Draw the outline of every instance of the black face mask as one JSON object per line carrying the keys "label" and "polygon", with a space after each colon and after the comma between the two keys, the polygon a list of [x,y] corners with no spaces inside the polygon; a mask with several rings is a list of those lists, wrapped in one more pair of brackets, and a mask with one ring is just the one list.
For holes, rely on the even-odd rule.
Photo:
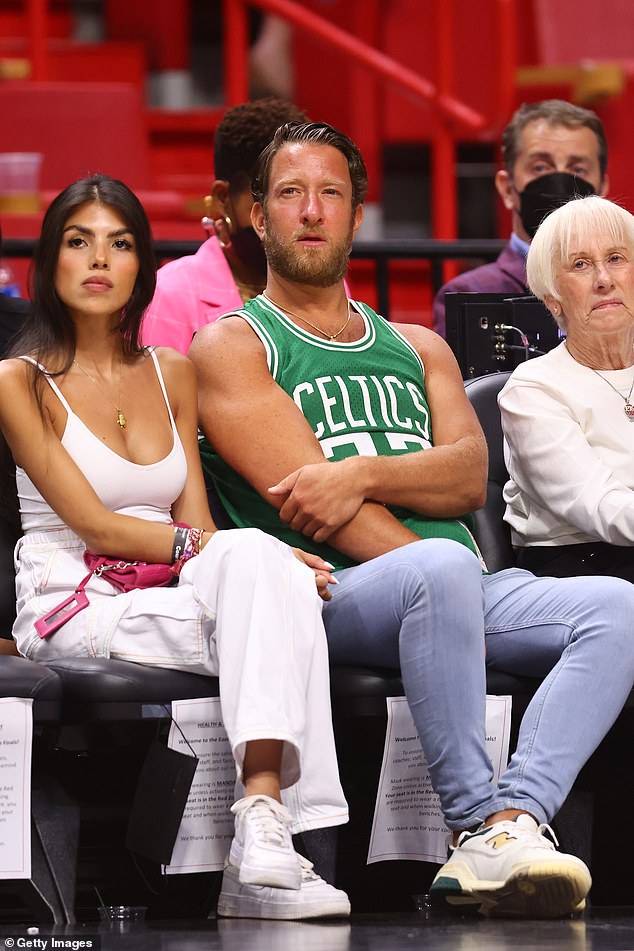
{"label": "black face mask", "polygon": [[574,198],[595,194],[595,189],[590,183],[583,179],[571,174],[563,172],[555,172],[540,177],[528,183],[520,194],[520,217],[525,230],[532,240],[543,219],[554,210]]}
{"label": "black face mask", "polygon": [[252,272],[261,275],[265,280],[267,269],[267,263],[263,245],[252,226],[244,228],[239,228],[235,233],[231,235],[231,243],[237,255],[246,267]]}

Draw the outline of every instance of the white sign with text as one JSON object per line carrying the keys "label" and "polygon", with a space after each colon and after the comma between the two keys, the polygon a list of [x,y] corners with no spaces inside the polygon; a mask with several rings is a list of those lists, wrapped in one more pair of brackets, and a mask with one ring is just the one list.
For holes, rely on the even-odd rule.
{"label": "white sign with text", "polygon": [[230,809],[234,799],[236,776],[235,764],[229,742],[223,724],[219,698],[172,701],[172,723],[167,745],[180,752],[191,754],[184,736],[199,760],[170,862],[164,869],[165,874],[178,874],[221,870],[233,836],[234,822]]}
{"label": "white sign with text", "polygon": [[29,879],[31,875],[31,765],[32,743],[32,700],[25,698],[0,698],[0,879]]}
{"label": "white sign with text", "polygon": [[[383,758],[369,848],[367,864],[389,860],[412,860],[442,863],[446,861],[448,830],[445,825],[438,797],[432,788],[428,767],[423,755],[418,734],[406,698],[387,698],[388,720]],[[494,768],[494,780],[496,783],[508,760],[511,714],[511,696],[488,696],[486,711],[486,748]]]}

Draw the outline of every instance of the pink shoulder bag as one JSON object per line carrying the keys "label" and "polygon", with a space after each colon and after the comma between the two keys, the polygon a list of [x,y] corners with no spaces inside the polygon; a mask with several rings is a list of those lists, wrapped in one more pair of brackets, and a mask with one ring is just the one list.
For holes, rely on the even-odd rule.
{"label": "pink shoulder bag", "polygon": [[135,561],[128,562],[94,554],[86,549],[83,557],[89,572],[77,586],[74,592],[35,623],[35,629],[41,639],[52,634],[88,605],[89,601],[85,591],[86,585],[92,576],[102,577],[123,592],[138,588],[166,586],[177,582],[181,565],[177,563],[173,565]]}

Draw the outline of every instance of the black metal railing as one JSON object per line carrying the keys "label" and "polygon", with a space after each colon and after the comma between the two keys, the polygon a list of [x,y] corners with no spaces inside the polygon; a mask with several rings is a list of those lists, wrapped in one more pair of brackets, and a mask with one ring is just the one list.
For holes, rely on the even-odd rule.
{"label": "black metal railing", "polygon": [[[353,259],[370,260],[375,262],[375,280],[379,312],[388,317],[390,312],[390,262],[400,260],[418,260],[430,262],[433,290],[437,291],[443,282],[442,263],[449,260],[470,260],[474,262],[495,259],[506,243],[499,239],[463,239],[452,241],[442,241],[431,239],[386,239],[384,240],[354,242],[351,255]],[[195,253],[201,244],[197,241],[171,240],[157,240],[154,245],[157,261],[176,258]],[[31,258],[37,240],[30,238],[5,238],[2,247],[2,256],[9,258]]]}

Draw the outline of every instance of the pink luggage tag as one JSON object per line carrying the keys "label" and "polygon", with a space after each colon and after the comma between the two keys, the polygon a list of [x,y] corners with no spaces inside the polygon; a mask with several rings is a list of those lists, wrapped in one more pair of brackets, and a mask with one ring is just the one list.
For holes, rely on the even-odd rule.
{"label": "pink luggage tag", "polygon": [[40,638],[45,638],[52,634],[88,605],[89,601],[84,589],[86,583],[91,576],[92,571],[78,586],[68,598],[53,608],[34,624],[36,631]]}

